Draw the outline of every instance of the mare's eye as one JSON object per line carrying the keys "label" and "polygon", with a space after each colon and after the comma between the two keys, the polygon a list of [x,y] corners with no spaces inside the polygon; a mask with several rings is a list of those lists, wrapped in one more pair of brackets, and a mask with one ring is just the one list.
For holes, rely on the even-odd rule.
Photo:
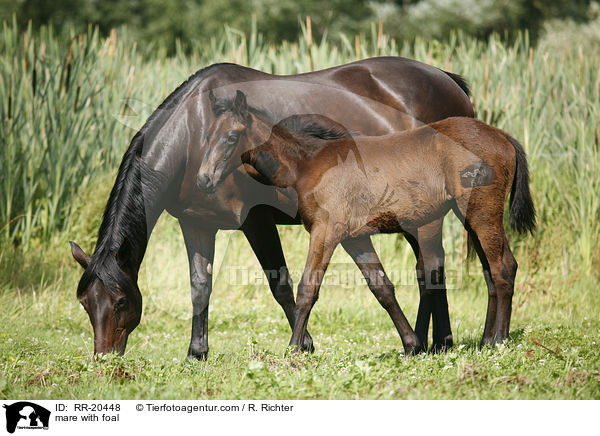
{"label": "mare's eye", "polygon": [[128,301],[126,297],[122,297],[116,302],[115,306],[115,310],[120,311],[126,310],[128,307]]}

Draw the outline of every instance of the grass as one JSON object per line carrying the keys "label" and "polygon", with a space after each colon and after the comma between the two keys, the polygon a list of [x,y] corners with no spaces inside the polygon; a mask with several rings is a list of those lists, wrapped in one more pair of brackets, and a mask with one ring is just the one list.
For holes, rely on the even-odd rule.
{"label": "grass", "polygon": [[[266,46],[256,31],[247,36],[228,28],[222,38],[199,42],[190,52],[167,57],[161,47],[139,48],[122,33],[102,40],[92,28],[84,35],[64,38],[44,29],[21,34],[9,23],[0,34],[0,244],[0,398],[315,398],[600,399],[600,294],[596,291],[600,277],[600,60],[594,51],[531,48],[526,34],[509,44],[496,37],[481,42],[458,34],[443,43],[435,41],[397,42],[378,34],[343,39],[340,45],[310,39],[306,31],[298,41]],[[539,226],[534,237],[511,236],[511,244],[519,263],[510,341],[494,349],[477,347],[483,328],[487,295],[479,264],[464,265],[462,231],[456,219],[448,219],[444,231],[452,325],[457,346],[447,354],[406,357],[399,353],[402,345],[386,313],[378,306],[344,252],[337,251],[309,325],[317,348],[315,355],[284,357],[290,332],[282,312],[273,299],[251,250],[239,232],[219,232],[210,318],[210,354],[208,362],[189,362],[184,359],[190,335],[191,313],[186,255],[176,221],[163,215],[151,239],[138,282],[144,296],[144,314],[140,326],[131,334],[126,356],[92,359],[92,333],[87,316],[74,297],[80,270],[70,256],[67,240],[74,239],[91,252],[102,212],[119,161],[135,129],[176,85],[196,70],[213,62],[233,61],[282,75],[316,69],[378,54],[403,55],[464,75],[470,81],[478,117],[506,130],[522,142],[528,154]],[[418,300],[412,253],[401,237],[377,236],[374,244],[397,288],[397,298],[413,324]],[[303,264],[309,236],[299,227],[281,227],[282,242],[296,284]]]}
{"label": "grass", "polygon": [[[183,244],[174,219],[163,216],[153,237],[140,278],[145,306],[142,322],[130,337],[126,356],[92,359],[93,339],[87,316],[74,297],[74,285],[81,271],[69,258],[67,247],[55,247],[54,264],[60,267],[48,276],[41,273],[31,288],[7,290],[0,296],[0,375],[0,396],[8,398],[67,399],[195,398],[214,399],[424,399],[600,399],[600,322],[596,309],[600,303],[594,280],[585,276],[571,283],[559,273],[551,277],[532,277],[521,273],[515,298],[510,341],[496,348],[478,349],[485,314],[486,294],[478,265],[471,265],[461,278],[461,286],[449,292],[451,315],[457,346],[447,354],[407,357],[401,354],[401,343],[387,314],[380,308],[364,284],[353,286],[349,280],[323,287],[309,324],[318,350],[312,355],[284,357],[290,333],[282,312],[271,296],[245,240],[239,232],[223,232],[218,238],[215,286],[210,310],[210,359],[206,362],[185,361],[191,321],[187,272]],[[308,238],[300,228],[281,228],[284,241],[297,240],[297,244],[284,244],[292,271],[301,268]],[[398,246],[394,236],[382,236],[380,250],[384,264],[391,272],[413,267],[402,260],[406,244]],[[417,302],[416,282],[397,286],[397,297],[413,323]],[[343,251],[336,253],[334,271],[355,272]],[[247,271],[247,285],[232,279],[240,270]]]}

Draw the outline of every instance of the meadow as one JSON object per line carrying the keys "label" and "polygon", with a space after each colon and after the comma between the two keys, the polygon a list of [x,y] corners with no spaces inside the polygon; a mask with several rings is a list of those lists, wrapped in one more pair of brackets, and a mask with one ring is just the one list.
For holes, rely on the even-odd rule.
{"label": "meadow", "polygon": [[[19,32],[14,23],[3,23],[0,36],[0,398],[11,399],[255,398],[308,399],[600,399],[600,390],[600,100],[600,59],[595,48],[542,40],[532,47],[526,33],[510,39],[494,35],[485,42],[454,33],[447,41],[395,41],[374,29],[370,35],[315,41],[305,27],[298,41],[267,45],[256,30],[247,35],[226,27],[223,37],[200,41],[169,56],[160,45],[140,47],[123,31],[102,39],[92,27],[84,34],[56,34],[49,28]],[[215,62],[235,62],[272,73],[285,74],[315,70],[375,55],[397,55],[413,58],[462,75],[470,82],[477,117],[507,131],[521,141],[528,155],[539,226],[533,236],[509,235],[519,265],[509,341],[495,348],[479,349],[488,295],[478,261],[465,262],[463,232],[456,218],[447,218],[444,231],[454,349],[439,355],[405,356],[391,321],[372,296],[345,252],[337,251],[309,324],[317,349],[313,355],[284,356],[290,333],[282,311],[272,297],[258,264],[240,231],[219,232],[209,322],[210,355],[207,362],[185,361],[191,323],[188,269],[182,238],[175,220],[164,213],[151,238],[138,283],[145,299],[142,322],[130,336],[126,356],[92,359],[93,337],[87,316],[74,296],[81,269],[72,259],[67,241],[75,240],[88,252],[92,252],[101,215],[122,156],[132,136],[159,103],[182,81],[197,70]],[[396,286],[398,300],[413,324],[418,300],[412,252],[402,237],[387,235],[373,238],[383,263]],[[280,227],[283,247],[296,284],[304,263],[309,237],[301,227]]]}

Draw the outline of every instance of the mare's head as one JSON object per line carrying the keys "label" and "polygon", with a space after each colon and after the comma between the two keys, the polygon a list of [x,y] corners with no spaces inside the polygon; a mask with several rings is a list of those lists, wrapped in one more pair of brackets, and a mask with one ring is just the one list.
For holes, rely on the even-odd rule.
{"label": "mare's head", "polygon": [[136,328],[140,321],[142,310],[142,297],[136,282],[137,274],[126,266],[119,264],[115,254],[109,253],[101,262],[91,258],[75,243],[71,241],[71,249],[73,257],[84,268],[84,273],[79,283],[77,291],[77,297],[89,316],[94,332],[94,354],[116,353],[122,355],[125,351],[128,335]]}
{"label": "mare's head", "polygon": [[245,94],[238,90],[233,100],[217,99],[211,90],[209,94],[209,98],[215,119],[203,139],[203,147],[206,151],[197,175],[197,185],[203,192],[212,193],[231,171],[241,165],[240,154],[247,149],[250,133],[254,118],[248,108]]}

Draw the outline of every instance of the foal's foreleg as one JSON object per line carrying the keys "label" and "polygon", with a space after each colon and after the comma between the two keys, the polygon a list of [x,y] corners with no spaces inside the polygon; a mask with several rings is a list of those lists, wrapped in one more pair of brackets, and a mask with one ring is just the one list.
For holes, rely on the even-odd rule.
{"label": "foal's foreleg", "polygon": [[212,289],[212,266],[214,258],[214,253],[216,229],[204,229],[198,221],[181,218],[179,222],[183,234],[188,256],[193,310],[191,340],[188,351],[188,358],[195,358],[201,360],[206,360],[208,352],[208,312],[209,300]]}
{"label": "foal's foreleg", "polygon": [[388,278],[368,236],[356,238],[348,239],[342,242],[342,246],[352,258],[364,276],[371,291],[382,306],[389,314],[401,338],[406,354],[412,354],[422,351],[422,345],[412,329],[401,309],[396,299],[394,286]]}
{"label": "foal's foreleg", "polygon": [[327,229],[312,228],[309,250],[303,275],[298,287],[298,292],[295,310],[295,323],[292,336],[289,345],[297,351],[301,350],[301,346],[304,342],[310,312],[318,297],[318,294],[322,280],[328,266],[336,244],[327,241]]}
{"label": "foal's foreleg", "polygon": [[[283,309],[292,330],[295,324],[294,313],[295,305],[291,278],[287,267],[278,232],[272,215],[266,210],[255,206],[243,224],[242,229],[256,256],[269,282],[269,286],[275,299]],[[307,331],[300,347],[305,351],[314,352],[313,340]]]}

